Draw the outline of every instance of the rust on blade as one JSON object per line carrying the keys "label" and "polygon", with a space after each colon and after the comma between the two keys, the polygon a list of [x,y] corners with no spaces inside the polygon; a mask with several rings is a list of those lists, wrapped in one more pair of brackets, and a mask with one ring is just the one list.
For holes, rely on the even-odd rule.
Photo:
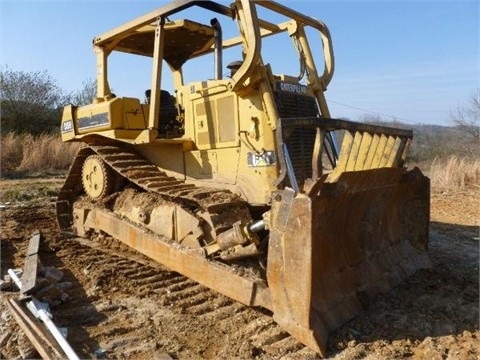
{"label": "rust on blade", "polygon": [[286,189],[278,193],[272,206],[272,214],[275,214],[270,232],[267,278],[270,290],[275,321],[301,342],[322,355],[326,354],[322,345],[326,342],[328,332],[320,326],[313,330],[310,323],[312,304],[312,280],[313,276],[312,257],[312,241],[311,202],[308,196],[301,194],[297,195],[290,189]]}
{"label": "rust on blade", "polygon": [[274,319],[300,341],[325,356],[327,334],[352,318],[372,299],[381,292],[385,292],[419,269],[431,266],[427,255],[429,216],[429,180],[417,169],[410,171],[400,168],[383,168],[370,170],[342,173],[337,182],[314,187],[315,192],[308,194],[296,194],[287,189],[278,193],[272,206],[276,215],[273,219],[269,247],[269,265],[267,277],[272,296]]}

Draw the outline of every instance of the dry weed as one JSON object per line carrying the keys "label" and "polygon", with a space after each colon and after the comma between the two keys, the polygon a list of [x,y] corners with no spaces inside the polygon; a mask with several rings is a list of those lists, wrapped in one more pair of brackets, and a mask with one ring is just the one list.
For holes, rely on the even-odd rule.
{"label": "dry weed", "polygon": [[474,160],[455,156],[451,156],[450,158],[442,160],[442,159],[435,158],[430,167],[430,176],[432,188],[442,190],[462,189],[473,186],[476,187],[480,187],[480,159]]}
{"label": "dry weed", "polygon": [[35,137],[29,134],[17,135],[10,133],[1,137],[1,169],[2,177],[7,176],[13,173],[36,173],[64,171],[68,169],[78,151],[83,145],[80,143],[63,143],[59,135],[53,134],[45,134]]}
{"label": "dry weed", "polygon": [[1,166],[0,166],[2,174],[12,171],[16,169],[20,163],[23,157],[22,136],[14,135],[13,133],[9,133],[6,135],[1,136]]}

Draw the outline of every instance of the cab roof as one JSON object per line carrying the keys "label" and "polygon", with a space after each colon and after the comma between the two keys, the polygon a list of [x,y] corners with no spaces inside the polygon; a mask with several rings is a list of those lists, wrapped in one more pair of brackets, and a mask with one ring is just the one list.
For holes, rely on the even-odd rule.
{"label": "cab roof", "polygon": [[[189,20],[178,20],[165,23],[164,28],[164,44],[163,57],[172,68],[177,69],[181,67],[189,58],[211,51],[214,40],[214,29],[210,26],[202,24]],[[156,26],[155,24],[150,24],[141,27],[123,36],[119,42],[113,48],[113,50],[133,54],[153,57]]]}

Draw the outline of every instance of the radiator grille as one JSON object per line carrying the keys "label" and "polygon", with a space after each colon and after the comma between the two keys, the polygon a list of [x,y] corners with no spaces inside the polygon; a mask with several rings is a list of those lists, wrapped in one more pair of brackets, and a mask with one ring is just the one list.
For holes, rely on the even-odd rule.
{"label": "radiator grille", "polygon": [[319,116],[317,104],[315,98],[306,95],[290,92],[277,91],[275,94],[275,98],[280,118],[299,117],[315,117]]}
{"label": "radiator grille", "polygon": [[[312,128],[299,127],[284,135],[284,142],[287,146],[289,154],[294,170],[295,176],[300,187],[302,187],[306,179],[312,177],[312,161],[314,142],[315,142],[316,130]],[[287,123],[289,118],[310,117],[318,117],[319,115],[316,99],[312,97],[301,94],[278,91],[275,94],[279,116]],[[288,179],[287,180],[288,187],[290,185]]]}

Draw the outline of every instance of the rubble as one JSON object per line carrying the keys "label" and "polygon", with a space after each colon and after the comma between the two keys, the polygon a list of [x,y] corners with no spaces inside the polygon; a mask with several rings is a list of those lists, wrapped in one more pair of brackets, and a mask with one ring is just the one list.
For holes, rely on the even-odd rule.
{"label": "rubble", "polygon": [[[68,300],[69,296],[63,289],[68,289],[71,283],[61,284],[64,276],[62,271],[52,266],[42,267],[38,270],[39,261],[38,256],[39,245],[42,238],[40,231],[35,231],[31,237],[25,263],[25,271],[18,269],[8,269],[9,278],[4,277],[4,283],[12,285],[12,279],[20,291],[19,301],[12,298],[6,300],[7,308],[23,331],[30,341],[24,346],[17,341],[19,354],[23,358],[35,358],[37,353],[44,359],[62,359],[66,357],[71,360],[80,359],[66,340],[65,335],[68,329],[58,329],[52,320],[53,316],[50,309],[50,305],[58,305]],[[7,342],[10,334],[0,339],[3,342]],[[35,318],[40,319],[44,326],[43,328]]]}

